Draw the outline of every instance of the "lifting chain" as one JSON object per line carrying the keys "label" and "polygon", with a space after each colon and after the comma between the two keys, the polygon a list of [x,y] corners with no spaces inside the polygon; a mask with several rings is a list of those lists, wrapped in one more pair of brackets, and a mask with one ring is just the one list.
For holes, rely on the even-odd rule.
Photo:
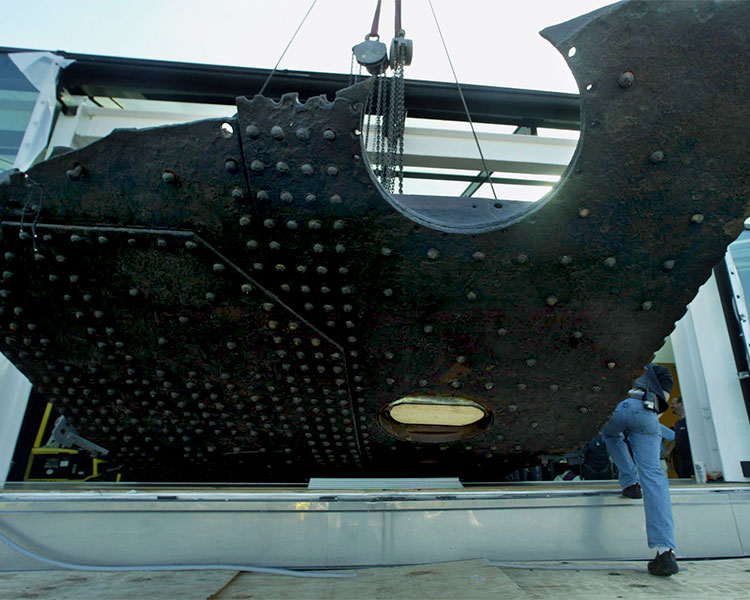
{"label": "lifting chain", "polygon": [[[384,43],[379,41],[378,24],[382,0],[378,0],[372,26],[364,41],[352,47],[352,60],[350,70],[350,84],[359,81],[359,76],[354,74],[354,59],[360,66],[360,74],[363,66],[375,77],[365,107],[365,148],[369,150],[370,130],[374,122],[374,153],[371,157],[373,171],[385,190],[394,194],[396,178],[398,182],[398,193],[403,194],[403,141],[406,114],[405,99],[404,66],[411,64],[413,49],[412,40],[405,38],[405,32],[401,26],[401,0],[395,0],[395,33],[390,48],[390,58]],[[389,67],[392,71],[392,75],[389,79],[386,73]]]}

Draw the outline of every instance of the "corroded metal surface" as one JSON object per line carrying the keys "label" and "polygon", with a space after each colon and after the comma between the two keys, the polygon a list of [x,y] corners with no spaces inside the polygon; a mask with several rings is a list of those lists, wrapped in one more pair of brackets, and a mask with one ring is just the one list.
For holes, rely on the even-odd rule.
{"label": "corroded metal surface", "polygon": [[[348,89],[332,104],[316,98],[300,104],[295,97],[239,99],[237,117],[142,131],[121,130],[84,149],[49,160],[0,188],[3,214],[0,348],[86,437],[107,448],[132,478],[147,480],[279,480],[331,475],[457,475],[490,480],[543,452],[573,448],[593,437],[640,369],[658,348],[749,215],[745,152],[749,110],[744,78],[750,25],[747,2],[624,2],[543,32],[568,58],[581,89],[582,142],[562,182],[548,197],[529,208],[473,198],[466,203],[381,195],[364,163],[359,128],[362,90]],[[409,394],[473,399],[491,415],[486,427],[454,442],[429,432],[405,442],[383,429],[379,418],[390,402]]]}

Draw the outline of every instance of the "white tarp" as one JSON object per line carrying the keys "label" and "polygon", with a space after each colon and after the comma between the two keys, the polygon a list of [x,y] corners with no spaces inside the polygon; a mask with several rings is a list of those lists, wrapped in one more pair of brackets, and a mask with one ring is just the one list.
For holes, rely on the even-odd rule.
{"label": "white tarp", "polygon": [[27,378],[4,356],[0,353],[0,490],[4,487],[7,476],[10,469],[17,440],[27,406],[31,385]]}
{"label": "white tarp", "polygon": [[32,113],[24,136],[14,162],[14,167],[22,171],[27,170],[47,145],[53,123],[56,103],[56,90],[59,71],[74,62],[49,52],[21,52],[7,54],[11,60],[32,85],[40,92]]}

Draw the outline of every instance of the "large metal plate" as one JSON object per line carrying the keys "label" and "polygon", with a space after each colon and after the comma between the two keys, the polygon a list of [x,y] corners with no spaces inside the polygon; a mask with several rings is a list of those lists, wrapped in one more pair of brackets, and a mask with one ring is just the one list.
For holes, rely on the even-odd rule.
{"label": "large metal plate", "polygon": [[[363,89],[349,89],[333,103],[314,98],[301,105],[295,97],[239,99],[237,118],[142,131],[119,131],[87,148],[49,160],[2,187],[4,272],[0,348],[91,439],[110,449],[134,479],[285,479],[355,474],[376,476],[437,475],[492,479],[541,453],[572,448],[590,440],[678,319],[748,216],[746,150],[748,99],[745,85],[750,8],[745,2],[623,2],[543,32],[567,57],[581,89],[582,138],[573,162],[555,191],[528,209],[477,199],[458,206],[452,198],[423,211],[424,200],[383,195],[365,164],[359,132]],[[391,401],[412,394],[473,399],[492,415],[485,428],[460,441],[401,441],[382,428],[379,417]]]}

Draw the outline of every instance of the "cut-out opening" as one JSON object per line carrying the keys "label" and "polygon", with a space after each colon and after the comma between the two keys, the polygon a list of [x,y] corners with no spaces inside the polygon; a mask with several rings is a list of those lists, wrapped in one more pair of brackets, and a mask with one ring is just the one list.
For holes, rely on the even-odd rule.
{"label": "cut-out opening", "polygon": [[574,46],[568,50],[568,57],[574,57],[577,53],[577,48]]}
{"label": "cut-out opening", "polygon": [[465,398],[450,396],[433,396],[415,395],[405,397],[392,402],[381,411],[378,421],[385,431],[400,440],[424,443],[439,443],[469,438],[479,433],[491,423],[492,416],[489,410],[478,402]]}
{"label": "cut-out opening", "polygon": [[[535,124],[489,123],[473,118],[474,131],[468,122],[406,117],[402,124],[393,122],[390,115],[376,114],[376,94],[371,102],[363,103],[365,109],[360,126],[361,157],[384,198],[391,206],[416,223],[440,231],[469,234],[498,230],[519,222],[550,199],[555,185],[567,171],[577,151],[580,133],[577,122],[550,120]],[[571,83],[576,84],[571,71],[567,70]],[[559,56],[560,62],[565,63],[565,56]],[[402,142],[397,136],[403,130]]]}

